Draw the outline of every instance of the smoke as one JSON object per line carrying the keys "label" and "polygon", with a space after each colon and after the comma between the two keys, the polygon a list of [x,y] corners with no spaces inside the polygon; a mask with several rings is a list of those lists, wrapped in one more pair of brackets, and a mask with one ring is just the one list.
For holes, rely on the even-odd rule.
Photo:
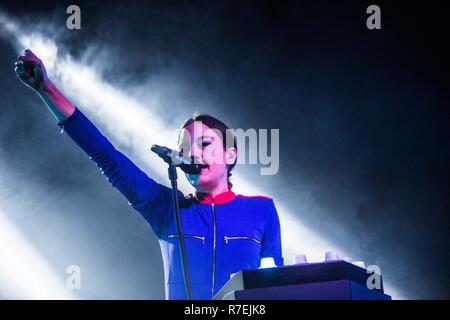
{"label": "smoke", "polygon": [[[120,149],[129,151],[132,157],[137,159],[147,171],[151,172],[151,176],[156,177],[161,181],[165,181],[165,164],[155,157],[149,159],[148,148],[152,143],[161,144],[167,144],[167,138],[171,137],[171,147],[176,145],[177,128],[168,129],[163,120],[152,111],[152,106],[146,106],[128,95],[125,90],[115,88],[102,80],[93,67],[75,62],[68,54],[59,57],[55,42],[48,39],[39,34],[33,34],[29,36],[21,36],[17,42],[17,50],[22,51],[26,48],[32,48],[35,52],[48,66],[48,72],[63,92],[67,92],[72,101],[96,123],[100,125],[107,136],[111,138]],[[287,254],[294,254],[300,242],[305,248],[312,248],[306,252],[315,260],[322,259],[325,249],[335,249],[329,244],[317,247],[323,240],[301,226],[289,215],[284,216],[286,211],[279,205],[279,210],[282,217],[284,234],[289,236],[284,237]],[[234,179],[236,186],[236,190],[245,194],[265,194],[263,192],[242,178],[237,177]],[[184,178],[180,183],[181,187],[184,191],[193,191]],[[299,238],[295,238],[295,234],[299,234]],[[22,35],[26,32],[18,32]]]}

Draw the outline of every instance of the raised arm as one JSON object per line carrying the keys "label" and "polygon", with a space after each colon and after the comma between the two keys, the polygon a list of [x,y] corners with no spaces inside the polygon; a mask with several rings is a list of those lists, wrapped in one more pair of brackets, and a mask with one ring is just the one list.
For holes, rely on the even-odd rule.
{"label": "raised arm", "polygon": [[171,190],[157,183],[150,178],[125,156],[112,145],[80,110],[75,107],[56,87],[48,78],[44,65],[40,59],[30,50],[26,50],[24,55],[18,57],[15,70],[18,77],[23,83],[37,92],[56,119],[58,123],[76,144],[80,146],[97,165],[110,183],[126,197],[128,201],[149,223],[158,236],[168,222],[171,203]]}

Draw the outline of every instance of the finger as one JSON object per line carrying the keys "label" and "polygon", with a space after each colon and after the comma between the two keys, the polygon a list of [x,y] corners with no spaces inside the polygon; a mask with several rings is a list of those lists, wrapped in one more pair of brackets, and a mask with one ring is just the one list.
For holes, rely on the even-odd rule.
{"label": "finger", "polygon": [[22,54],[22,56],[18,56],[18,59],[25,62],[36,62],[31,56],[27,55],[23,56]]}
{"label": "finger", "polygon": [[28,48],[25,52],[25,56],[29,57],[31,60],[32,61],[38,64],[41,64],[42,63],[40,59],[29,49]]}
{"label": "finger", "polygon": [[19,55],[18,58],[19,60],[31,62],[36,63],[40,63],[40,60],[35,56],[28,53],[24,55]]}
{"label": "finger", "polygon": [[19,60],[15,62],[15,66],[20,67],[27,76],[31,74],[34,67],[35,65],[36,67],[36,63],[29,61],[23,61]]}
{"label": "finger", "polygon": [[25,63],[21,61],[15,63],[16,68],[24,69],[25,67]]}
{"label": "finger", "polygon": [[18,64],[15,70],[16,70],[16,73],[20,74],[22,77],[27,78],[31,76],[32,74],[31,70],[27,70],[27,68],[25,63],[21,63],[23,64]]}
{"label": "finger", "polygon": [[22,79],[24,79],[24,69],[22,65],[18,65],[20,66],[15,67],[15,69],[14,69],[17,76],[18,76]]}
{"label": "finger", "polygon": [[25,54],[35,59],[39,59],[38,58],[32,51],[33,50],[27,49],[25,50]]}

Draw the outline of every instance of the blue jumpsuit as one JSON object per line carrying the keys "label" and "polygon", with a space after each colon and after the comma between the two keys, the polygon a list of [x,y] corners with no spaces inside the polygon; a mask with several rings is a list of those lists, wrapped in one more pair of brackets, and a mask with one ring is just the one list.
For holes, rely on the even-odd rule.
{"label": "blue jumpsuit", "polygon": [[[229,279],[231,274],[244,269],[257,269],[260,265],[260,258],[273,257],[278,266],[283,266],[279,219],[273,200],[262,196],[250,196],[236,195],[233,191],[229,190],[214,197],[196,194],[186,197],[179,191],[180,210],[183,237],[185,242],[188,266],[194,299],[211,299]],[[172,200],[172,190],[156,182],[150,178],[107,140],[82,112],[77,109],[70,117],[58,124],[87,154],[97,165],[110,183],[124,195],[131,206],[143,216],[159,239],[164,265],[166,299],[187,299],[184,286]]]}

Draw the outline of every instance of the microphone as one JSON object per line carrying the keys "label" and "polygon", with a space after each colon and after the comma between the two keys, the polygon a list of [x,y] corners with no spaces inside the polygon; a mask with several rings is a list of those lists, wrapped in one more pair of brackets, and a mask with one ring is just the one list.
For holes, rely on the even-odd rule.
{"label": "microphone", "polygon": [[185,173],[192,174],[198,174],[202,168],[206,168],[208,165],[195,163],[193,155],[190,159],[183,156],[182,152],[177,151],[166,147],[153,144],[151,150],[164,160],[167,164],[172,164],[181,168]]}

